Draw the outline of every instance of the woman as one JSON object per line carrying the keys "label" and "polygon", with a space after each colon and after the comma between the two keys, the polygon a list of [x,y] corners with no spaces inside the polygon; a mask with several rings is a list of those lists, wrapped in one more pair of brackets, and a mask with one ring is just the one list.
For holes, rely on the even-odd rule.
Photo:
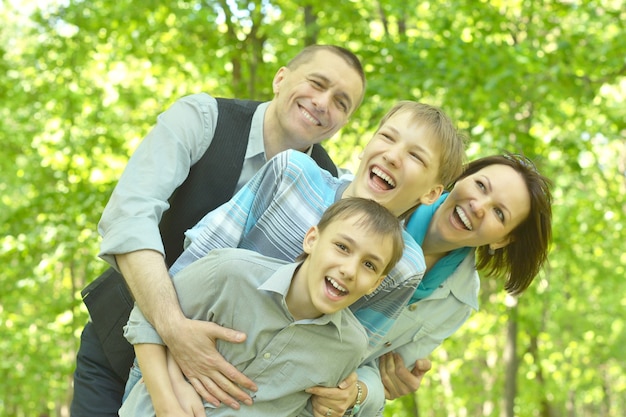
{"label": "woman", "polygon": [[456,180],[450,192],[445,194],[433,205],[419,207],[407,222],[407,231],[422,245],[427,267],[426,275],[410,302],[387,335],[381,348],[370,355],[371,363],[358,369],[359,383],[350,385],[346,390],[313,388],[315,416],[342,415],[343,410],[354,405],[360,390],[361,403],[357,414],[365,416],[376,415],[384,400],[396,398],[416,390],[424,373],[430,368],[430,362],[423,359],[464,323],[473,309],[477,309],[479,282],[477,269],[489,276],[506,277],[504,288],[512,295],[521,294],[531,283],[546,260],[551,236],[551,204],[550,181],[539,173],[530,160],[521,156],[508,154],[482,158],[469,163],[461,177]]}

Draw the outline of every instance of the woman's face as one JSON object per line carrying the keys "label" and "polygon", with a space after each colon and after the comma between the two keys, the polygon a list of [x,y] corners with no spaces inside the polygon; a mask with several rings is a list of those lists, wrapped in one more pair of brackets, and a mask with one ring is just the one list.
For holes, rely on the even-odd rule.
{"label": "woman's face", "polygon": [[436,212],[434,226],[440,238],[459,247],[467,246],[476,247],[488,244],[494,250],[505,246],[511,241],[510,234],[530,213],[530,196],[524,180],[521,175],[509,166],[497,164],[488,166],[456,183],[449,196]]}

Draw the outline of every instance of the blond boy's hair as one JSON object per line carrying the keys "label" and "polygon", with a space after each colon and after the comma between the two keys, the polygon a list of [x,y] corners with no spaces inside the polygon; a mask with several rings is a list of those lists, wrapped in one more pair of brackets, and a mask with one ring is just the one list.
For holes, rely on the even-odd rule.
{"label": "blond boy's hair", "polygon": [[463,171],[463,167],[465,163],[465,137],[459,133],[449,116],[441,109],[432,105],[407,100],[398,102],[380,121],[379,128],[383,126],[385,122],[395,114],[403,112],[412,114],[412,121],[421,125],[425,125],[430,131],[439,141],[441,147],[438,177],[444,187],[450,185]]}

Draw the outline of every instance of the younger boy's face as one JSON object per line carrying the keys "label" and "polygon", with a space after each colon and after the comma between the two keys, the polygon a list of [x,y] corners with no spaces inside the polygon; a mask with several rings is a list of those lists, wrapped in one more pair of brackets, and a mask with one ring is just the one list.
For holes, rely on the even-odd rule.
{"label": "younger boy's face", "polygon": [[378,130],[368,143],[360,156],[361,161],[353,182],[344,193],[344,197],[353,196],[373,199],[398,216],[420,203],[430,204],[438,198],[443,190],[443,185],[439,183],[440,155],[441,149],[439,141],[423,124],[414,122],[409,112],[401,111],[388,119]]}
{"label": "younger boy's face", "polygon": [[356,222],[361,218],[357,216],[332,222],[320,233],[316,226],[310,229],[304,240],[304,251],[309,255],[302,267],[306,283],[306,289],[312,305],[321,314],[330,314],[347,307],[363,296],[374,291],[383,279],[383,273],[392,256],[392,240],[390,236],[374,235]]}

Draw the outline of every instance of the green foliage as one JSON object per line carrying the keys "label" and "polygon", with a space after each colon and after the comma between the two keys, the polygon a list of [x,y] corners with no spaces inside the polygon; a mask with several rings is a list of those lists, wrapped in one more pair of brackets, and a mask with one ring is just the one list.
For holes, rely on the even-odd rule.
{"label": "green foliage", "polygon": [[626,50],[623,43],[626,6],[622,0],[532,2],[527,0],[420,2],[407,0],[330,2],[192,0],[146,1],[113,0],[38,2],[25,0],[0,4],[0,125],[4,157],[0,161],[0,259],[5,269],[0,278],[0,346],[5,356],[0,383],[0,416],[67,415],[74,357],[87,314],[80,300],[80,289],[105,267],[96,257],[98,250],[97,220],[127,159],[161,111],[182,95],[205,91],[213,95],[270,99],[273,73],[303,46],[312,42],[344,44],[361,56],[369,79],[366,99],[345,130],[325,144],[340,165],[354,169],[359,151],[372,134],[381,116],[397,99],[417,99],[444,107],[468,136],[470,158],[507,150],[528,154],[554,182],[554,242],[549,264],[513,310],[507,306],[501,282],[483,277],[480,312],[431,356],[435,365],[417,394],[388,403],[385,416],[492,416],[504,413],[504,351],[507,324],[516,319],[518,368],[515,413],[520,416],[616,416],[626,414],[625,292],[626,140]]}

